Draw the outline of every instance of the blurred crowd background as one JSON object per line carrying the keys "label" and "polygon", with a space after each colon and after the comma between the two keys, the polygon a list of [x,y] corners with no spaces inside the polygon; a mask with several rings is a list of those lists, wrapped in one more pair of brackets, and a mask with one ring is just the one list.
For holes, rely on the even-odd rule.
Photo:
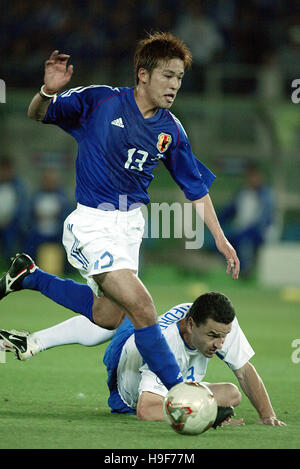
{"label": "blurred crowd background", "polygon": [[195,0],[64,0],[58,2],[47,0],[16,1],[2,0],[2,14],[0,18],[0,50],[1,54],[0,75],[13,86],[39,86],[43,64],[51,51],[57,49],[70,54],[79,76],[86,79],[88,70],[88,77],[108,77],[110,81],[122,80],[131,85],[133,77],[131,62],[136,43],[145,33],[153,30],[172,31],[184,40],[192,50],[194,59],[193,71],[185,85],[186,90],[205,92],[205,78],[211,65],[227,66],[221,83],[225,92],[250,93],[258,91],[260,75],[263,71],[276,75],[273,79],[278,81],[276,93],[289,93],[289,83],[296,75],[300,65],[299,49],[300,43],[300,9],[298,0],[211,0],[207,1]]}
{"label": "blurred crowd background", "polygon": [[[0,263],[6,264],[16,250],[24,250],[50,264],[57,265],[63,218],[74,208],[74,162],[76,147],[74,141],[60,130],[32,122],[25,115],[32,96],[42,85],[44,63],[54,49],[70,54],[75,70],[70,87],[93,84],[134,86],[132,59],[137,41],[153,30],[170,31],[186,42],[193,54],[193,68],[186,74],[181,91],[172,110],[184,123],[195,153],[218,176],[211,193],[227,235],[237,249],[242,261],[242,275],[246,279],[256,276],[264,283],[299,283],[300,216],[300,134],[299,105],[292,101],[293,81],[300,78],[300,3],[296,0],[140,0],[62,0],[58,3],[47,0],[16,1],[2,0],[0,22],[0,77],[6,83],[6,102],[0,105],[1,133],[0,165]],[[182,254],[183,240],[145,239],[142,259],[169,261],[180,268],[205,273],[219,262],[212,240],[207,233],[202,251]],[[183,196],[165,171],[158,168],[150,193],[153,202],[184,202]]]}

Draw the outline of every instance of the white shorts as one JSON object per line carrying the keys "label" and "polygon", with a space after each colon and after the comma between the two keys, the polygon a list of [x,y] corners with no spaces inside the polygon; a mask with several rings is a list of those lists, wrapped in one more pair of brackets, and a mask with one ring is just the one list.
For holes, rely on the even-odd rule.
{"label": "white shorts", "polygon": [[85,206],[78,204],[76,209],[67,217],[64,223],[63,242],[67,255],[68,260],[73,267],[79,270],[80,274],[84,277],[89,285],[97,296],[101,296],[101,291],[96,283],[93,279],[93,275],[116,270],[125,269],[130,269],[136,273],[138,272],[139,250],[143,235],[145,222],[140,208],[125,212],[117,210],[111,211],[105,211]]}

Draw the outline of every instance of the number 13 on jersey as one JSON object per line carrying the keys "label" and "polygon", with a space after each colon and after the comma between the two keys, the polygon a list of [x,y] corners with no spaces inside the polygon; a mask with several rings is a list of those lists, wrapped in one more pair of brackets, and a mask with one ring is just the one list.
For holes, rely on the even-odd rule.
{"label": "number 13 on jersey", "polygon": [[[147,159],[148,155],[148,152],[141,150],[137,150],[136,148],[132,148],[128,150],[128,157],[126,162],[124,166],[127,169],[132,169],[140,171],[144,170],[143,169],[143,165]],[[135,158],[134,163],[133,160],[133,155],[136,153],[142,156],[141,158]]]}

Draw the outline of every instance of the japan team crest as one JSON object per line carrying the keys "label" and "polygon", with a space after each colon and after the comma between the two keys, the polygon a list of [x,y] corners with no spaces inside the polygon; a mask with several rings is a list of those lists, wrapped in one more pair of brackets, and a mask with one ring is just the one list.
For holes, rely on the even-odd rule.
{"label": "japan team crest", "polygon": [[164,153],[169,147],[172,141],[172,139],[171,135],[164,133],[162,133],[158,135],[157,148],[158,149],[160,153]]}

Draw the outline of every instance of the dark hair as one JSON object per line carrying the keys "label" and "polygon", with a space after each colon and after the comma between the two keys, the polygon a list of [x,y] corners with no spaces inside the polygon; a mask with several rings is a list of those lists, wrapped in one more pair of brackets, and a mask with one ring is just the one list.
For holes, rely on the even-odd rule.
{"label": "dark hair", "polygon": [[149,34],[147,38],[139,41],[134,55],[134,63],[135,77],[136,85],[138,82],[138,72],[140,68],[144,68],[151,74],[153,70],[157,65],[159,60],[169,60],[173,58],[178,58],[182,60],[184,64],[184,67],[190,67],[192,62],[192,54],[186,45],[179,39],[170,33],[156,32],[155,33]]}
{"label": "dark hair", "polygon": [[233,321],[235,315],[235,311],[233,306],[230,300],[224,294],[217,292],[209,292],[200,296],[195,300],[187,314],[185,318],[192,317],[197,327],[198,326],[206,322],[210,318],[217,322],[228,324]]}

